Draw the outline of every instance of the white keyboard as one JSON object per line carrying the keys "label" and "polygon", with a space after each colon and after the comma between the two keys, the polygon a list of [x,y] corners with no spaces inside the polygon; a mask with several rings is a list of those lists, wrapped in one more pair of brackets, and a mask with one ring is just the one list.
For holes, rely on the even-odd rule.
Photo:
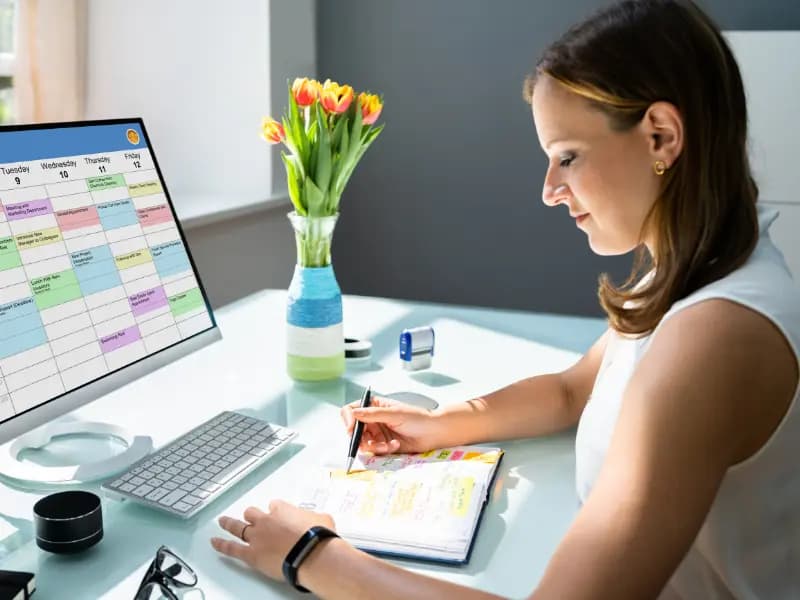
{"label": "white keyboard", "polygon": [[227,410],[205,422],[154,453],[149,455],[101,486],[107,497],[117,499],[129,499],[183,518],[190,518],[241,479],[276,453],[296,435],[294,431],[260,419]]}

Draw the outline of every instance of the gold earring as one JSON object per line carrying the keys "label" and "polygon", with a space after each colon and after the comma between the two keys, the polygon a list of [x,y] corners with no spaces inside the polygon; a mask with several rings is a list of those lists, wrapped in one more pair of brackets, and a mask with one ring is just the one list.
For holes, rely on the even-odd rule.
{"label": "gold earring", "polygon": [[656,160],[653,166],[653,169],[656,175],[661,176],[664,174],[667,169],[666,163],[661,160]]}

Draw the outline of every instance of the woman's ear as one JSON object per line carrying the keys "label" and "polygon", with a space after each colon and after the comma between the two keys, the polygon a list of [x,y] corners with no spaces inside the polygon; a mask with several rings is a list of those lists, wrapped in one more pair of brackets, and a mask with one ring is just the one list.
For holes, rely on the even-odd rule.
{"label": "woman's ear", "polygon": [[647,137],[649,150],[653,160],[659,160],[664,161],[668,169],[674,164],[682,150],[684,138],[683,133],[683,121],[677,108],[671,103],[664,101],[659,101],[654,103],[648,108],[642,121],[642,126]]}

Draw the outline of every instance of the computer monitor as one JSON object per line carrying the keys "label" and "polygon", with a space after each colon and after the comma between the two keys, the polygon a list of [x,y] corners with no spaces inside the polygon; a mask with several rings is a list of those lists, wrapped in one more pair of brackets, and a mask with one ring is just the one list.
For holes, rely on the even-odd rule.
{"label": "computer monitor", "polygon": [[[129,119],[0,127],[0,443],[9,442],[71,410],[220,337],[208,299],[191,256],[142,120]],[[128,454],[105,466],[119,471],[120,460],[131,462],[150,450],[149,438],[126,438],[120,429],[94,426],[87,431],[116,435],[129,441]],[[20,476],[14,460],[21,445],[6,444],[0,454],[0,470],[11,477]],[[70,425],[38,429],[33,441],[47,439],[51,434],[70,432]],[[97,478],[97,467],[85,477],[67,473],[75,479]],[[53,479],[41,474],[30,479]]]}

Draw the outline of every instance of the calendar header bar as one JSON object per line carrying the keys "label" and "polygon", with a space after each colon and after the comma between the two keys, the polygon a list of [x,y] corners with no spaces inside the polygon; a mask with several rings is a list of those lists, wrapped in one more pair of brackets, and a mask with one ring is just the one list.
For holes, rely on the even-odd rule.
{"label": "calendar header bar", "polygon": [[44,127],[40,129],[34,128],[0,127],[0,163],[20,162],[68,156],[75,156],[129,150],[135,150],[147,148],[146,138],[139,122],[131,121],[108,124],[94,124]]}

